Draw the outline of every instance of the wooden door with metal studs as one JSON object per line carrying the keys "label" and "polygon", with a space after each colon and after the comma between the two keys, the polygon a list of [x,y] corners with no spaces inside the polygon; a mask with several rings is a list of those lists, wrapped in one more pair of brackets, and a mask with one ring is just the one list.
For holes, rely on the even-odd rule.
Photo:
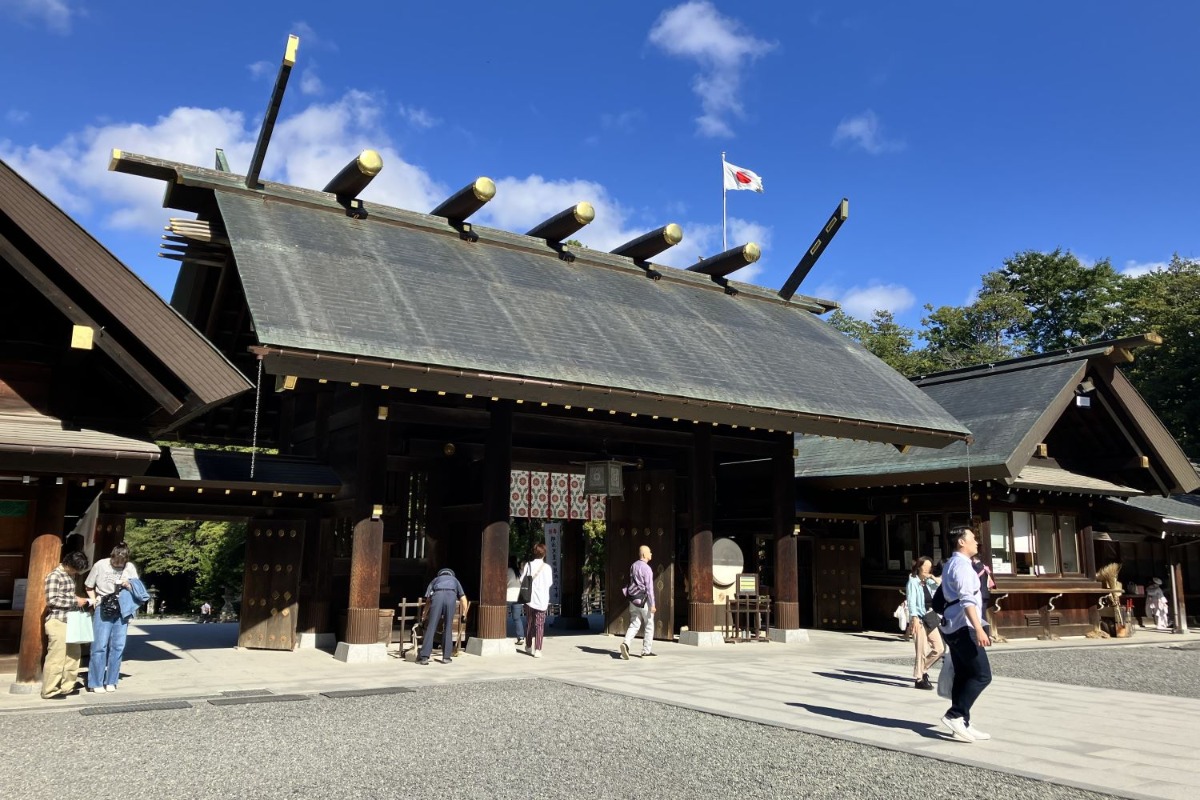
{"label": "wooden door with metal studs", "polygon": [[304,523],[300,521],[263,520],[251,522],[247,533],[245,577],[238,643],[238,647],[290,651],[296,647],[297,630],[298,593],[304,541]]}

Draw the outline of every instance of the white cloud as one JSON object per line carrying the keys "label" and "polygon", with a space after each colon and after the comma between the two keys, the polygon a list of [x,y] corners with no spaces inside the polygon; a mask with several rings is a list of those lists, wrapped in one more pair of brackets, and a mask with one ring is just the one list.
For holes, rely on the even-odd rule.
{"label": "white cloud", "polygon": [[863,320],[870,320],[876,310],[886,310],[898,315],[915,305],[915,296],[907,287],[897,284],[887,284],[872,280],[867,286],[854,286],[844,290],[835,285],[823,284],[817,287],[813,294],[818,297],[835,300],[841,304],[843,310],[848,314]]}
{"label": "white cloud", "polygon": [[602,129],[623,133],[632,133],[635,129],[635,125],[642,117],[641,111],[634,109],[613,114],[609,113],[601,114],[600,120]]}
{"label": "white cloud", "polygon": [[729,117],[744,117],[743,106],[739,98],[743,69],[751,61],[774,48],[774,44],[757,38],[744,30],[741,22],[721,15],[711,3],[704,0],[693,0],[663,12],[649,32],[649,41],[670,55],[695,60],[703,69],[693,80],[693,91],[700,97],[702,113],[696,120],[699,134],[712,137],[734,136]]}
{"label": "white cloud", "polygon": [[1165,269],[1170,265],[1166,262],[1137,262],[1129,259],[1121,270],[1121,274],[1127,277],[1138,277],[1153,272]]}
{"label": "white cloud", "polygon": [[12,124],[24,124],[30,117],[30,112],[15,108],[7,111],[5,115],[5,120]]}
{"label": "white cloud", "polygon": [[315,49],[330,52],[336,52],[340,49],[336,43],[317,34],[314,28],[304,21],[298,21],[291,24],[289,33],[299,37],[301,51],[308,49]]}
{"label": "white cloud", "polygon": [[[161,206],[163,188],[160,182],[107,171],[111,148],[192,164],[211,165],[215,147],[223,148],[234,172],[244,172],[252,156],[259,126],[248,127],[243,113],[225,109],[178,108],[151,124],[121,123],[85,128],[49,148],[16,146],[0,140],[0,156],[68,212],[78,214],[101,210],[103,225],[119,229],[157,229],[169,214]],[[448,193],[422,169],[404,161],[380,125],[381,112],[374,96],[353,91],[333,103],[312,105],[277,123],[263,170],[263,178],[319,190],[362,149],[378,149],[384,161],[384,170],[362,195],[367,200],[423,211],[430,209]]]}
{"label": "white cloud", "polygon": [[266,60],[261,60],[246,66],[251,75],[252,79],[257,80],[274,74],[278,65]]}
{"label": "white cloud", "polygon": [[33,24],[43,24],[54,33],[67,34],[71,29],[72,17],[76,12],[66,0],[0,0],[0,13],[14,16],[18,19]]}
{"label": "white cloud", "polygon": [[832,144],[837,145],[844,143],[859,147],[873,155],[903,150],[906,144],[899,140],[890,140],[884,137],[880,121],[873,110],[868,109],[859,115],[843,119],[834,132]]}
{"label": "white cloud", "polygon": [[300,84],[301,93],[305,95],[314,95],[321,94],[324,90],[324,86],[315,69],[310,67],[304,70],[301,75]]}
{"label": "white cloud", "polygon": [[399,115],[415,128],[426,130],[434,127],[440,124],[441,120],[433,115],[425,109],[419,107],[400,105],[398,108]]}
{"label": "white cloud", "polygon": [[537,174],[523,178],[509,177],[497,179],[497,195],[480,213],[480,219],[487,225],[516,232],[523,233],[553,215],[580,202],[590,202],[596,210],[595,220],[574,236],[590,248],[608,251],[643,232],[626,224],[630,212],[611,196],[603,185],[589,180],[548,180]]}

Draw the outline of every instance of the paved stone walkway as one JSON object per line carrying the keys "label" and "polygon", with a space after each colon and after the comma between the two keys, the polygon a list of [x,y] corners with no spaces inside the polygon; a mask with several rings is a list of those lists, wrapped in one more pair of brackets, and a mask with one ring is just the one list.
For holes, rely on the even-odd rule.
{"label": "paved stone walkway", "polygon": [[[35,695],[0,694],[0,712],[9,728],[21,712],[65,712],[91,704],[208,696],[231,690],[268,689],[276,693],[307,693],[340,689],[410,686],[537,676],[688,708],[1132,798],[1194,798],[1200,795],[1200,700],[997,677],[976,706],[972,721],[995,737],[992,741],[967,744],[950,740],[938,722],[948,704],[933,693],[913,690],[908,669],[873,660],[908,655],[912,645],[885,635],[810,632],[811,641],[797,644],[752,643],[697,649],[672,643],[656,643],[657,658],[622,661],[616,655],[617,638],[593,634],[551,636],[539,661],[520,655],[486,658],[462,655],[451,665],[420,666],[395,659],[380,664],[344,665],[320,650],[289,653],[235,650],[236,626],[146,621],[134,626],[119,691],[113,694],[83,694],[65,701],[42,701]],[[1141,631],[1133,640],[1098,645],[1108,647],[1180,643],[1184,637]],[[1015,642],[998,646],[1004,652],[1047,645],[1037,642]],[[1055,647],[1098,646],[1089,639],[1057,641]],[[1152,749],[1144,742],[1151,721],[1158,741]],[[7,687],[13,676],[0,674],[0,687]]]}

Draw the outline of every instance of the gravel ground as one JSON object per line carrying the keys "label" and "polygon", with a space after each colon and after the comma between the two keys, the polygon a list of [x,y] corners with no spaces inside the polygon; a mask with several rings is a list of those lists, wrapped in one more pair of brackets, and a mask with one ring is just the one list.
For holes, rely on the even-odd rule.
{"label": "gravel ground", "polygon": [[1097,794],[865,746],[546,681],[527,680],[441,686],[404,694],[221,707],[198,702],[193,709],[84,717],[75,712],[0,716],[6,746],[0,749],[0,798],[68,797],[83,791],[90,797],[219,798],[307,798],[456,797],[537,798],[705,797],[776,798],[784,796],[932,800],[936,798],[1103,798]]}
{"label": "gravel ground", "polygon": [[[989,658],[994,675],[999,676],[1180,697],[1200,698],[1200,641],[1176,645],[1085,647],[1058,648],[1005,652],[1003,644],[989,648]],[[885,663],[910,666],[913,659],[890,658]]]}

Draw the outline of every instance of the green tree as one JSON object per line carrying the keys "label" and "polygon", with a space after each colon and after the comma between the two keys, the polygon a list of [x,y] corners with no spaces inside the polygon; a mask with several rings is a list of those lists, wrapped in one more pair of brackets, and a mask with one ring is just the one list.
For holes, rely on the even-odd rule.
{"label": "green tree", "polygon": [[1027,340],[1022,332],[1031,316],[1022,293],[1014,291],[998,271],[983,275],[983,285],[976,299],[966,306],[943,306],[936,309],[931,305],[926,305],[927,316],[922,319],[920,337],[927,342],[926,357],[931,370],[942,370],[995,362],[1021,356],[1027,353]]}
{"label": "green tree", "polygon": [[1200,261],[1184,259],[1175,254],[1167,268],[1125,280],[1126,287],[1121,308],[1124,318],[1122,336],[1153,331],[1162,335],[1163,343],[1160,347],[1139,350],[1136,361],[1122,368],[1192,460],[1200,459],[1200,358]]}
{"label": "green tree", "polygon": [[1011,333],[1028,341],[1030,348],[1039,352],[1057,350],[1112,338],[1122,325],[1123,311],[1120,300],[1123,292],[1123,279],[1106,258],[1089,267],[1070,252],[1057,249],[1049,253],[1027,250],[1006,259],[997,274],[1009,292],[1022,297],[1029,315]]}
{"label": "green tree", "polygon": [[130,547],[131,557],[144,575],[164,575],[184,577],[189,589],[189,606],[193,607],[204,601],[220,598],[226,586],[241,584],[244,568],[245,524],[227,522],[150,519],[130,519],[126,525],[125,540]]}
{"label": "green tree", "polygon": [[929,371],[928,354],[923,350],[914,348],[915,331],[896,322],[893,312],[886,310],[875,310],[871,321],[862,321],[839,310],[833,312],[827,319],[830,325],[863,345],[867,350],[904,375],[909,376],[919,375]]}

